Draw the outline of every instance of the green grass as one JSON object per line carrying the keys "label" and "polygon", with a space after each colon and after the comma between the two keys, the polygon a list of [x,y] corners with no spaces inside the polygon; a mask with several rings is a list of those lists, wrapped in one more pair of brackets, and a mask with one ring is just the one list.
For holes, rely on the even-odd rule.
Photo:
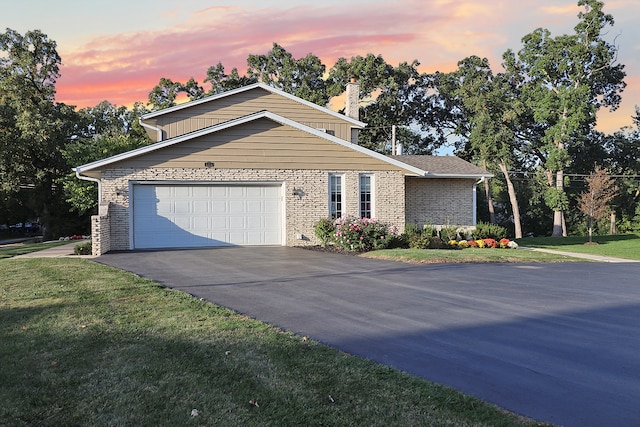
{"label": "green grass", "polygon": [[0,247],[0,259],[9,258],[19,255],[35,252],[46,249],[71,243],[67,241],[63,241],[61,242],[31,243],[18,244],[12,245],[7,245]]}
{"label": "green grass", "polygon": [[598,243],[597,245],[585,245],[589,240],[588,236],[558,237],[542,237],[518,239],[517,243],[522,246],[540,248],[552,249],[571,252],[592,254],[630,259],[640,260],[640,235],[636,234],[624,234],[621,235],[594,236],[592,240]]}
{"label": "green grass", "polygon": [[511,262],[577,262],[585,260],[563,255],[558,255],[531,251],[511,249],[471,248],[467,248],[459,250],[433,249],[391,249],[381,250],[365,253],[360,256],[366,257],[399,261],[417,263],[481,263],[494,262],[498,263]]}
{"label": "green grass", "polygon": [[536,424],[476,399],[300,337],[138,277],[82,259],[58,258],[50,259],[7,259],[0,261],[0,367],[0,425],[23,426],[125,426],[223,425],[228,426],[364,426],[527,426]]}

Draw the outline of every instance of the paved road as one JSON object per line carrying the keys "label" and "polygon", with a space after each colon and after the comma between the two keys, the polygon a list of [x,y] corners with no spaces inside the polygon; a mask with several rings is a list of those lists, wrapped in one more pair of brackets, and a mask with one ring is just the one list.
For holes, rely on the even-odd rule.
{"label": "paved road", "polygon": [[573,263],[557,264],[482,264],[414,265],[322,253],[287,247],[230,248],[107,254],[95,260],[119,267],[305,336],[437,382],[451,386],[518,413],[564,426],[640,426],[640,264]]}

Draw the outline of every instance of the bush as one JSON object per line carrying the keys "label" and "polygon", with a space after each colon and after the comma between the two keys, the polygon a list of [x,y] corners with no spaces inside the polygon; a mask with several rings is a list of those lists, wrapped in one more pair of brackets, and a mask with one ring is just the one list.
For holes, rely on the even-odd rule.
{"label": "bush", "polygon": [[75,246],[74,249],[74,253],[77,255],[91,255],[92,253],[92,243],[91,241],[87,241],[82,243]]}
{"label": "bush", "polygon": [[320,240],[323,247],[326,247],[333,237],[336,231],[336,227],[332,218],[323,218],[318,221],[314,226],[314,233],[316,237]]}
{"label": "bush", "polygon": [[394,237],[397,233],[387,223],[367,218],[357,218],[349,217],[338,218],[334,221],[335,231],[333,238],[333,243],[347,251],[361,252],[387,248]]}
{"label": "bush", "polygon": [[440,230],[440,236],[443,241],[449,241],[456,240],[458,237],[458,227],[456,226],[445,226],[447,227],[442,227]]}
{"label": "bush", "polygon": [[428,223],[425,223],[421,231],[421,234],[426,236],[429,237],[437,237],[438,235],[438,231],[436,227]]}
{"label": "bush", "polygon": [[447,243],[442,241],[439,237],[422,234],[414,237],[409,243],[409,247],[413,249],[450,249],[453,247]]}
{"label": "bush", "polygon": [[474,231],[473,230],[473,235],[476,240],[483,239],[490,239],[499,240],[503,238],[508,234],[506,228],[495,224],[491,224],[480,222],[478,222]]}

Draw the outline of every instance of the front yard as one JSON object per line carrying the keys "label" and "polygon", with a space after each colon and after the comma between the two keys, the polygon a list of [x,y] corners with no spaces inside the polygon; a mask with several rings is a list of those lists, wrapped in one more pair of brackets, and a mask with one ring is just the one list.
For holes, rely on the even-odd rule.
{"label": "front yard", "polygon": [[0,310],[0,425],[24,426],[85,425],[97,426],[126,425],[231,425],[254,426],[320,425],[415,426],[451,425],[456,426],[520,426],[539,425],[468,396],[324,346],[311,340],[291,334],[133,275],[81,259],[56,258],[52,259],[6,259],[1,261]]}

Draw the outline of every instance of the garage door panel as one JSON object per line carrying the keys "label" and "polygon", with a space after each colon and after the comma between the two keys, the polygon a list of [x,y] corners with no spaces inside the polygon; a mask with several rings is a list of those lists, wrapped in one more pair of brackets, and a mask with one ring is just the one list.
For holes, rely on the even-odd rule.
{"label": "garage door panel", "polygon": [[133,247],[138,248],[193,247],[233,245],[266,245],[281,244],[281,214],[280,186],[233,185],[134,185],[132,213],[133,219]]}

